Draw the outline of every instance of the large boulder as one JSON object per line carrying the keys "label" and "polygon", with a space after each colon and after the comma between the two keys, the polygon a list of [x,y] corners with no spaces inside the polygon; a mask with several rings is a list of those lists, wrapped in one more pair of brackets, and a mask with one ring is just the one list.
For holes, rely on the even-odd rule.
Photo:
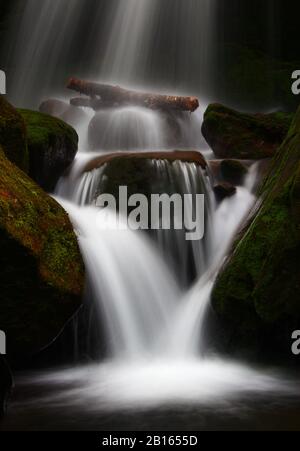
{"label": "large boulder", "polygon": [[278,112],[267,114],[245,114],[226,107],[220,104],[211,104],[206,110],[202,127],[202,134],[218,158],[239,159],[246,160],[251,159],[255,160],[273,157],[276,151],[283,141],[288,131],[292,120],[292,115],[286,113]]}
{"label": "large boulder", "polygon": [[129,196],[138,193],[146,195],[148,197],[152,194],[165,193],[171,186],[161,175],[152,161],[167,161],[171,164],[176,161],[192,163],[200,167],[204,170],[207,168],[207,164],[201,153],[197,151],[158,151],[156,152],[122,152],[106,153],[91,160],[83,167],[83,172],[88,173],[103,168],[102,176],[98,183],[94,193],[95,200],[101,192],[113,194],[117,200],[119,196],[119,186],[127,186]]}
{"label": "large boulder", "polygon": [[73,161],[76,155],[78,147],[78,136],[75,130],[70,126],[61,120],[45,114],[38,112],[20,109],[19,111],[25,122],[27,130],[29,157],[29,175],[44,189],[49,192],[53,191],[58,180]]}
{"label": "large boulder", "polygon": [[284,351],[287,357],[291,356],[291,333],[300,326],[300,199],[300,109],[299,109],[284,142],[276,153],[270,172],[261,189],[261,199],[257,206],[256,213],[249,226],[243,234],[241,239],[235,243],[233,251],[219,275],[212,293],[212,305],[225,330],[225,343],[233,349],[247,347],[259,352],[264,348],[271,352],[280,350]]}
{"label": "large boulder", "polygon": [[81,304],[84,281],[84,269],[76,238],[72,226],[66,213],[55,200],[51,198],[23,172],[9,161],[0,149],[0,293],[0,329],[6,333],[9,360],[14,361],[39,351],[54,339]]}
{"label": "large boulder", "polygon": [[28,154],[26,136],[26,127],[22,116],[4,97],[0,95],[0,145],[4,151],[7,158],[27,173],[28,170]]}

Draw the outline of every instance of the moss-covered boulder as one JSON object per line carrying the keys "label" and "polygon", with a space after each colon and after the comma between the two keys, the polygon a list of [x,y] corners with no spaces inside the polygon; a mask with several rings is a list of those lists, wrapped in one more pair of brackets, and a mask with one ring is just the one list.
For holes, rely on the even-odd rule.
{"label": "moss-covered boulder", "polygon": [[70,126],[61,120],[43,113],[21,109],[19,111],[25,122],[27,130],[29,158],[29,174],[41,187],[50,192],[54,190],[56,184],[60,177],[73,161],[76,155],[78,147],[78,136],[75,130]]}
{"label": "moss-covered boulder", "polygon": [[166,183],[166,178],[162,177],[156,166],[151,162],[156,161],[168,161],[171,167],[172,163],[179,161],[194,164],[200,167],[204,170],[207,168],[207,164],[202,154],[197,151],[173,151],[137,152],[123,152],[107,153],[97,157],[87,163],[82,171],[87,173],[104,167],[103,173],[95,194],[96,198],[102,192],[113,194],[118,200],[119,192],[119,186],[127,186],[129,196],[138,193],[148,196],[152,194],[162,194],[171,188],[171,183]]}
{"label": "moss-covered boulder", "polygon": [[0,95],[0,145],[4,151],[7,158],[24,171],[28,172],[28,153],[26,135],[26,127],[22,116],[4,97]]}
{"label": "moss-covered boulder", "polygon": [[235,243],[234,249],[218,278],[212,294],[212,303],[214,309],[225,328],[226,342],[234,348],[239,348],[244,345],[259,351],[265,346],[270,351],[283,350],[287,357],[291,356],[291,333],[300,326],[300,161],[300,109],[299,109],[284,142],[278,150],[272,164],[272,168],[261,189],[261,202],[254,218],[241,239]]}
{"label": "moss-covered boulder", "polygon": [[52,341],[81,304],[84,281],[84,271],[76,237],[68,217],[64,210],[24,173],[9,161],[1,149],[0,154],[0,317],[0,329],[6,332],[8,356],[12,361],[38,351]]}
{"label": "moss-covered boulder", "polygon": [[218,158],[239,159],[251,159],[255,160],[273,157],[277,149],[283,141],[291,124],[292,119],[292,115],[280,112],[265,114],[245,114],[226,107],[220,104],[211,104],[206,110],[202,127],[202,134]]}

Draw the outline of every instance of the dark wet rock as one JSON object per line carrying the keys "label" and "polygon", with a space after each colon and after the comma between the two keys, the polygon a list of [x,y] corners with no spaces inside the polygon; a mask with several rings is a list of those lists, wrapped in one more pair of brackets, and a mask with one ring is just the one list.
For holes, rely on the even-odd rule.
{"label": "dark wet rock", "polygon": [[67,168],[70,166],[74,159],[78,148],[78,136],[75,130],[70,126],[61,120],[42,113],[26,110],[19,110],[22,117],[24,118],[27,129],[29,157],[29,175],[44,189],[49,192],[53,191],[57,182]]}
{"label": "dark wet rock", "polygon": [[10,362],[21,359],[40,350],[54,340],[69,319],[77,310],[81,304],[84,281],[84,271],[76,237],[68,217],[64,210],[23,172],[9,161],[1,149],[0,154],[0,259],[1,270],[0,275],[0,328],[5,331],[7,339],[7,351]]}
{"label": "dark wet rock", "polygon": [[213,191],[214,189],[215,196],[218,202],[220,202],[224,200],[225,198],[232,197],[236,192],[236,187],[229,183],[225,182],[224,182],[214,186]]}
{"label": "dark wet rock", "polygon": [[248,168],[239,161],[235,160],[223,160],[220,164],[220,170],[222,178],[227,182],[231,183],[234,185],[242,185],[248,172]]}
{"label": "dark wet rock", "polygon": [[261,199],[250,222],[241,233],[239,238],[234,245],[233,250],[218,278],[212,294],[212,305],[225,331],[224,340],[228,349],[239,349],[247,347],[258,353],[265,349],[269,352],[281,350],[286,358],[292,357],[291,348],[291,335],[294,330],[299,329],[300,319],[300,212],[300,110],[299,108],[286,138],[274,157],[270,171],[260,191]]}
{"label": "dark wet rock", "polygon": [[226,159],[255,160],[273,157],[276,151],[283,141],[289,129],[292,119],[292,115],[280,112],[265,114],[244,114],[219,104],[211,104],[206,110],[202,127],[202,134],[218,158]]}
{"label": "dark wet rock", "polygon": [[28,154],[26,136],[26,127],[22,115],[2,96],[0,96],[0,143],[8,159],[18,166],[20,168],[26,172],[28,171]]}
{"label": "dark wet rock", "polygon": [[124,161],[126,165],[127,160],[166,160],[170,162],[176,161],[176,160],[184,162],[194,163],[202,167],[202,169],[206,169],[207,165],[206,161],[200,152],[196,151],[178,151],[174,150],[174,151],[139,152],[122,152],[108,153],[89,161],[84,169],[84,172],[88,172],[101,167],[106,163],[110,163],[116,160]]}

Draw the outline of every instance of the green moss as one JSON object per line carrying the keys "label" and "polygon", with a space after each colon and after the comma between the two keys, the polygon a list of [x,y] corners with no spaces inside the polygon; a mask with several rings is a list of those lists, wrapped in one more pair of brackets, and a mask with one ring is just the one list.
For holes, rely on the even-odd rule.
{"label": "green moss", "polygon": [[80,305],[84,282],[83,266],[76,238],[67,215],[57,202],[48,196],[27,176],[5,158],[4,152],[0,150],[0,270],[0,315],[1,327],[6,331],[9,342],[9,354],[13,359],[23,353],[35,352],[53,340],[70,317]]}
{"label": "green moss", "polygon": [[272,157],[284,139],[289,129],[292,119],[292,115],[280,112],[265,114],[249,114],[241,113],[220,104],[210,104],[205,112],[202,130],[203,135],[217,156],[221,158],[252,159],[260,159]]}
{"label": "green moss", "polygon": [[26,124],[28,139],[29,161],[29,175],[42,187],[47,191],[53,191],[57,182],[64,172],[74,160],[78,147],[78,135],[74,129],[60,119],[38,112],[21,109],[19,111]]}
{"label": "green moss", "polygon": [[27,172],[29,163],[28,158],[27,137],[26,128],[23,118],[15,108],[7,102],[5,98],[0,95],[0,143],[8,159],[18,166],[18,167]]}
{"label": "green moss", "polygon": [[[300,274],[299,251],[300,247],[299,210],[300,136],[300,108],[284,142],[277,152],[272,165],[272,169],[261,189],[262,202],[258,212],[242,239],[236,242],[233,253],[224,269],[221,273],[214,288],[212,299],[213,305],[218,314],[229,326],[230,333],[242,340],[253,344],[258,337],[262,340],[272,340],[281,348],[288,345],[289,334],[300,322]],[[256,333],[248,335],[249,323]],[[236,308],[240,315],[234,314]]]}
{"label": "green moss", "polygon": [[27,130],[29,148],[34,148],[42,152],[45,147],[52,144],[53,139],[61,138],[69,140],[76,148],[78,144],[78,135],[74,129],[63,121],[46,114],[34,111],[23,109],[18,109],[25,122]]}

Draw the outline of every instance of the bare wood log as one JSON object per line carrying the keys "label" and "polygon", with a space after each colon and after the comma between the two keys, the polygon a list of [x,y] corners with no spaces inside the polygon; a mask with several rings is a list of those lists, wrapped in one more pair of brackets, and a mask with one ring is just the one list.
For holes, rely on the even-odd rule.
{"label": "bare wood log", "polygon": [[172,109],[182,111],[194,112],[199,106],[199,100],[195,97],[170,96],[158,94],[145,93],[124,89],[118,86],[114,86],[89,82],[75,78],[70,78],[67,84],[67,88],[88,96],[92,98],[90,103],[84,100],[86,106],[90,106],[94,109],[101,109],[101,105],[122,106],[122,105],[141,106],[152,109],[158,109],[167,110]]}

